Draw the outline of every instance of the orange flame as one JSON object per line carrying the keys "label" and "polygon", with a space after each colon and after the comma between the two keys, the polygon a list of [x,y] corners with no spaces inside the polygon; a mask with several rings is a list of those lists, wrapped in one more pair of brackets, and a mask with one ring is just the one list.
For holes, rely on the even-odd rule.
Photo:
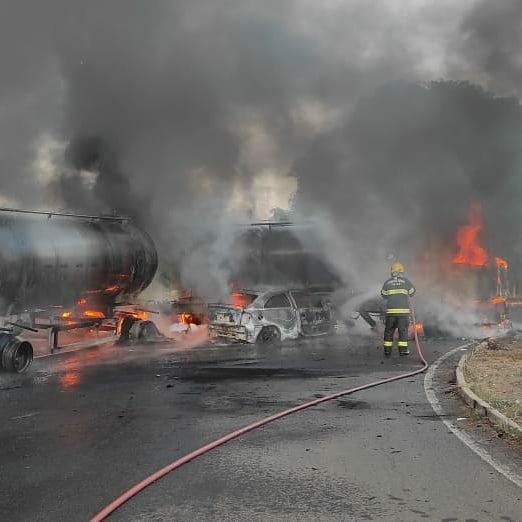
{"label": "orange flame", "polygon": [[477,202],[471,203],[469,214],[469,224],[459,227],[457,237],[457,241],[459,248],[459,252],[453,257],[453,262],[459,264],[465,264],[477,266],[484,266],[488,259],[488,255],[485,249],[478,243],[478,235],[482,228],[481,211],[481,205]]}
{"label": "orange flame", "polygon": [[236,307],[244,308],[248,306],[252,301],[252,297],[246,294],[239,292],[233,292],[229,295],[231,295],[231,304]]}
{"label": "orange flame", "polygon": [[503,269],[507,272],[508,265],[507,261],[501,258],[497,257],[494,257],[497,268],[497,290],[499,294],[502,294],[503,279],[502,276],[501,269]]}
{"label": "orange flame", "polygon": [[196,314],[188,313],[181,313],[179,315],[181,322],[187,326],[191,326],[192,325],[197,326],[201,324],[201,320],[198,318]]}
{"label": "orange flame", "polygon": [[82,315],[89,318],[103,319],[106,317],[104,313],[100,311],[94,310],[85,310]]}
{"label": "orange flame", "polygon": [[148,312],[144,311],[135,311],[130,315],[135,318],[139,320],[147,320],[149,316]]}
{"label": "orange flame", "polygon": [[494,257],[496,265],[505,269],[509,268],[508,267],[508,264],[506,260],[499,257]]}
{"label": "orange flame", "polygon": [[414,324],[410,323],[408,330],[408,334],[410,338],[414,337],[415,333],[415,332],[420,336],[424,336],[424,330],[423,323],[417,322]]}
{"label": "orange flame", "polygon": [[68,318],[72,317],[72,312],[70,311],[66,311],[65,313],[64,311],[61,315],[62,318]]}

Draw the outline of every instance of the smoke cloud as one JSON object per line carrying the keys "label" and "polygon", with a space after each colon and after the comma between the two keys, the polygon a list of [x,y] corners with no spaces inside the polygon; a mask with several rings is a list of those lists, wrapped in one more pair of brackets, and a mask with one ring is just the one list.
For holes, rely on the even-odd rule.
{"label": "smoke cloud", "polygon": [[316,141],[296,164],[294,171],[299,180],[298,205],[306,212],[311,208],[323,212],[325,208],[338,231],[339,237],[349,238],[358,262],[354,266],[373,265],[376,255],[382,270],[386,253],[396,254],[402,259],[413,261],[423,250],[444,245],[456,248],[457,228],[467,222],[469,206],[474,200],[482,203],[484,228],[481,238],[490,252],[502,257],[514,258],[520,232],[518,202],[522,194],[518,186],[518,168],[521,159],[522,115],[518,100],[511,98],[496,98],[471,84],[455,82],[435,82],[427,84],[394,84],[381,87],[359,102],[348,120]]}
{"label": "smoke cloud", "polygon": [[468,77],[474,78],[488,88],[501,94],[520,96],[522,75],[522,4],[516,0],[503,0],[499,2],[490,2],[482,0],[475,4],[463,19],[461,24],[462,38],[460,42],[460,52],[457,56],[458,66],[465,70]]}
{"label": "smoke cloud", "polygon": [[[466,218],[468,201],[475,198],[483,200],[487,247],[502,255],[520,258],[517,202],[522,188],[516,174],[519,165],[520,119],[518,99],[497,99],[476,85],[502,95],[518,95],[520,68],[517,2],[454,1],[274,0],[209,0],[144,2],[121,0],[108,3],[51,0],[45,3],[7,0],[0,18],[0,45],[7,50],[0,59],[3,81],[0,90],[1,198],[18,206],[98,212],[118,211],[132,216],[152,234],[162,257],[175,260],[184,284],[208,296],[221,292],[230,266],[230,249],[239,230],[234,224],[266,217],[273,205],[285,207],[295,189],[294,211],[300,218],[313,219],[329,245],[330,260],[347,279],[371,287],[383,274],[388,252],[405,250],[413,257],[418,236],[447,241]],[[442,79],[467,83],[429,82]]]}

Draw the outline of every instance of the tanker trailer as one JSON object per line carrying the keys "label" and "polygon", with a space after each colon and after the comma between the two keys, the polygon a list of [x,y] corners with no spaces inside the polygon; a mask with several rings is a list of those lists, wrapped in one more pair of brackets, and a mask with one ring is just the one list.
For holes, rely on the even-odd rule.
{"label": "tanker trailer", "polygon": [[260,222],[251,224],[237,239],[231,250],[231,264],[234,268],[231,278],[232,286],[247,288],[254,286],[293,286],[319,290],[332,291],[342,286],[341,277],[329,261],[319,233],[312,224],[302,224],[290,222]]}
{"label": "tanker trailer", "polygon": [[[0,364],[4,369],[20,372],[28,367],[32,359],[32,345],[14,335],[20,329],[52,328],[57,335],[62,325],[37,323],[36,315],[47,312],[52,317],[56,310],[69,309],[68,315],[73,327],[86,326],[96,320],[101,321],[112,316],[117,305],[128,303],[149,285],[155,274],[158,262],[156,249],[150,237],[131,222],[129,218],[118,216],[93,216],[11,209],[0,209],[0,322]],[[73,320],[82,317],[83,322]]]}

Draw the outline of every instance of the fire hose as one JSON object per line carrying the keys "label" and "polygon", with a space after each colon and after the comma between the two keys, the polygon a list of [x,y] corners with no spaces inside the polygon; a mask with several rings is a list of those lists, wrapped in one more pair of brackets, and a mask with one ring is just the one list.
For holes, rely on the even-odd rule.
{"label": "fire hose", "polygon": [[191,452],[152,474],[130,488],[109,504],[92,518],[89,522],[99,522],[104,520],[131,498],[161,478],[198,457],[222,445],[247,433],[287,416],[335,399],[361,391],[414,376],[426,371],[429,366],[422,352],[417,331],[414,309],[410,301],[410,307],[413,324],[413,332],[417,354],[423,366],[416,370],[363,385],[322,397],[299,405],[259,420],[230,433]]}

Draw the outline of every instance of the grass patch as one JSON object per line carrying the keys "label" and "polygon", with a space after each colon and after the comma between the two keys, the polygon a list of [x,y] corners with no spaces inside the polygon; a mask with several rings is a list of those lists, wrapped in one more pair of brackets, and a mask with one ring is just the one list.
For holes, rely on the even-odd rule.
{"label": "grass patch", "polygon": [[522,424],[522,341],[518,340],[508,343],[496,341],[489,345],[474,348],[468,357],[463,369],[464,375],[469,387],[475,394],[515,422]]}

